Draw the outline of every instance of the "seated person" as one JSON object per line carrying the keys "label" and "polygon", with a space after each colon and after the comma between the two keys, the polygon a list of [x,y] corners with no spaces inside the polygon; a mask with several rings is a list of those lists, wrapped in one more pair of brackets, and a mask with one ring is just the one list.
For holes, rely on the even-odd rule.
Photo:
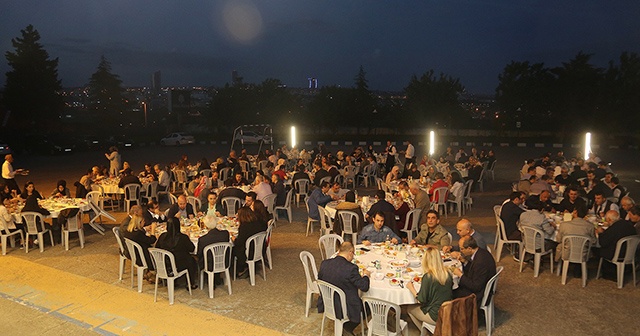
{"label": "seated person", "polygon": [[[141,261],[143,257],[146,262],[148,269],[143,277],[150,282],[155,283],[154,265],[149,254],[148,249],[156,242],[156,238],[152,229],[151,235],[148,235],[144,227],[144,218],[139,214],[141,210],[140,206],[135,206],[130,209],[131,216],[127,225],[126,230],[121,231],[122,236],[135,242],[142,247],[143,254],[141,257],[136,250],[137,260],[137,266],[143,266],[142,261]],[[125,244],[125,249],[127,248]]]}
{"label": "seated person", "polygon": [[272,184],[271,187],[273,191],[273,193],[277,195],[276,197],[274,206],[284,206],[286,202],[287,191],[284,185],[283,179],[281,179],[279,175],[275,174],[274,173],[271,177]]}
{"label": "seated person", "polygon": [[500,217],[504,223],[505,231],[506,235],[509,240],[521,240],[521,233],[518,229],[517,223],[520,217],[520,214],[525,211],[520,206],[524,200],[524,196],[519,192],[512,192],[510,195],[510,200],[502,206],[500,213]]}
{"label": "seated person", "polygon": [[395,232],[389,227],[384,225],[385,221],[385,214],[382,212],[376,212],[373,217],[374,220],[372,224],[369,224],[363,228],[359,235],[357,240],[359,244],[370,245],[373,243],[380,243],[384,242],[389,241],[393,244],[396,244],[401,241],[401,238],[395,234]]}
{"label": "seated person", "polygon": [[538,209],[541,205],[544,211],[550,212],[554,210],[553,204],[551,203],[549,191],[545,190],[538,195],[532,195],[527,198],[525,202],[525,206],[529,209]]}
{"label": "seated person", "polygon": [[342,189],[340,183],[336,182],[334,182],[331,187],[328,193],[332,198],[333,199],[343,199],[345,194],[350,190],[346,189]]}
{"label": "seated person", "polygon": [[218,216],[227,216],[227,211],[226,207],[222,205],[222,200],[227,197],[235,197],[241,200],[245,199],[246,194],[241,188],[231,187],[231,180],[227,180],[225,183],[225,188],[219,192],[217,202],[216,208],[219,213]]}
{"label": "seated person", "polygon": [[[196,255],[197,255],[199,269],[204,271],[204,248],[212,244],[230,241],[230,233],[226,230],[219,230],[216,225],[216,221],[208,220],[204,220],[205,225],[210,229],[208,233],[198,238],[197,251]],[[220,272],[214,275],[214,287],[223,283]],[[208,270],[209,271],[213,271],[213,255],[209,255]],[[229,256],[225,256],[225,266],[228,267],[227,261],[230,260]],[[215,202],[213,202],[214,206]]]}
{"label": "seated person", "polygon": [[237,278],[244,279],[249,277],[248,266],[246,262],[246,247],[247,239],[260,232],[268,230],[265,222],[258,219],[255,213],[249,207],[245,206],[238,209],[237,216],[239,224],[237,237],[234,239],[233,254],[237,259],[236,261],[237,265]]}
{"label": "seated person", "polygon": [[377,190],[374,197],[376,201],[370,208],[368,212],[365,215],[365,219],[372,223],[373,218],[372,217],[375,213],[379,212],[388,213],[395,213],[395,207],[390,203],[386,199],[386,193],[382,190]]}
{"label": "seated person", "polygon": [[34,195],[36,199],[43,199],[43,198],[39,192],[35,188],[35,184],[31,181],[29,181],[25,183],[24,189],[22,192],[18,197],[22,200],[26,200],[32,195]]}
{"label": "seated person", "polygon": [[71,194],[69,188],[67,188],[66,184],[67,184],[65,180],[59,180],[55,189],[52,191],[51,196],[58,197],[71,197]]}
{"label": "seated person", "polygon": [[439,251],[444,246],[452,245],[450,240],[448,231],[440,225],[440,220],[439,213],[434,210],[428,210],[426,217],[426,223],[422,225],[419,234],[409,243],[413,245],[417,244],[431,246],[437,248]]}
{"label": "seated person", "polygon": [[458,288],[453,291],[454,298],[459,298],[467,296],[475,293],[477,302],[481,302],[484,295],[484,291],[487,283],[496,273],[496,265],[492,255],[485,249],[479,248],[474,238],[470,236],[459,239],[459,243],[460,253],[453,252],[452,255],[459,259],[463,264],[463,273],[457,268],[453,269],[453,275],[460,277]]}
{"label": "seated person", "polygon": [[199,215],[210,216],[217,216],[217,194],[214,192],[212,192],[207,195],[207,202],[203,203],[201,208],[199,212]]}
{"label": "seated person", "polygon": [[175,263],[178,273],[186,269],[188,270],[189,279],[191,283],[191,289],[195,289],[199,286],[197,285],[198,267],[196,262],[191,253],[195,252],[195,247],[193,243],[187,235],[181,232],[179,219],[174,217],[170,217],[167,222],[167,231],[160,235],[155,245],[158,248],[166,250],[170,252],[174,255]]}
{"label": "seated person", "polygon": [[122,176],[118,184],[119,189],[120,188],[124,188],[126,185],[131,184],[136,184],[141,186],[142,185],[138,177],[132,174],[132,172],[131,168],[125,168],[123,171]]}
{"label": "seated person", "polygon": [[567,197],[564,198],[557,207],[558,211],[569,213],[571,213],[575,210],[576,206],[584,206],[586,209],[586,205],[585,200],[579,197],[579,193],[577,187],[571,186],[566,190]]}
{"label": "seated person", "polygon": [[[608,260],[612,260],[615,253],[617,242],[622,238],[636,234],[636,230],[634,228],[632,222],[621,219],[618,212],[614,210],[609,210],[605,215],[605,221],[604,228],[599,227],[595,230],[598,235],[598,240],[600,247],[598,251],[598,255],[603,258]],[[603,264],[603,270],[607,273],[615,274],[614,267],[608,262]],[[623,254],[619,256],[623,258]],[[623,249],[621,253],[625,252]],[[606,267],[605,264],[609,264]]]}
{"label": "seated person", "polygon": [[557,243],[552,240],[553,235],[555,232],[557,225],[549,220],[543,213],[545,208],[544,203],[538,203],[533,207],[529,207],[529,210],[522,212],[520,216],[520,227],[532,227],[542,231],[544,234],[544,249],[545,251],[556,247]]}
{"label": "seated person", "polygon": [[309,217],[316,220],[320,220],[320,214],[317,206],[325,207],[328,202],[332,201],[332,197],[328,193],[331,184],[325,181],[320,184],[319,188],[314,189],[310,195],[308,199],[309,213]]}
{"label": "seated person", "polygon": [[272,188],[268,181],[265,180],[264,176],[260,175],[257,175],[254,181],[254,184],[252,188],[252,191],[256,193],[256,199],[263,201],[266,196],[273,194],[272,189]]}
{"label": "seated person", "polygon": [[[556,237],[556,241],[561,242],[564,236],[571,235],[575,235],[587,237],[593,245],[597,242],[594,229],[594,225],[584,219],[588,211],[585,205],[578,205],[572,213],[573,219],[570,221],[562,222],[558,230]],[[569,255],[569,247],[560,243],[557,245],[555,258],[558,262],[561,258],[568,259]]]}
{"label": "seated person", "polygon": [[[480,248],[486,249],[487,246],[483,236],[477,231],[473,229],[472,223],[467,219],[461,219],[456,225],[457,233],[460,238],[470,236],[474,237],[477,244]],[[458,244],[453,244],[453,242],[451,246],[443,246],[442,251],[446,253],[452,251],[459,251]]]}
{"label": "seated person", "polygon": [[146,226],[150,225],[155,222],[156,223],[164,223],[168,220],[164,213],[160,209],[158,203],[152,199],[147,203],[145,210],[143,212],[144,225]]}
{"label": "seated person", "polygon": [[249,185],[248,181],[244,178],[242,172],[237,172],[234,178],[229,178],[231,181],[231,186],[239,187]]}
{"label": "seated person", "polygon": [[619,213],[619,206],[614,203],[606,199],[602,192],[598,191],[595,195],[593,207],[591,208],[589,212],[601,217],[604,217],[606,212],[613,210]]}
{"label": "seated person", "polygon": [[348,191],[345,196],[345,201],[341,202],[336,205],[336,212],[333,229],[334,233],[341,235],[343,228],[342,221],[340,215],[339,215],[341,211],[348,211],[355,212],[358,216],[358,226],[351,229],[355,232],[360,232],[364,226],[365,222],[361,207],[356,203],[356,199],[354,191]]}
{"label": "seated person", "polygon": [[187,202],[186,196],[180,195],[178,198],[177,203],[172,205],[169,209],[167,216],[169,218],[173,217],[180,218],[191,218],[195,217],[195,213],[192,205]]}

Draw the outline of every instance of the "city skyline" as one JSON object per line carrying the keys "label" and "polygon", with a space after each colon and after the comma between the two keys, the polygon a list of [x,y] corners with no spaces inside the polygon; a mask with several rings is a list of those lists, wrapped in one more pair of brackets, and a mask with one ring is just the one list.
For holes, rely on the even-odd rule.
{"label": "city skyline", "polygon": [[[600,0],[582,1],[580,6],[544,1],[533,4],[518,1],[506,3],[499,1],[398,2],[284,1],[259,3],[246,0],[215,1],[205,4],[193,1],[131,1],[118,0],[107,3],[97,2],[47,1],[26,2],[9,1],[0,6],[0,51],[13,51],[10,38],[20,37],[20,30],[31,24],[40,32],[42,44],[52,58],[59,58],[59,76],[64,87],[84,86],[97,67],[101,54],[111,63],[113,72],[121,77],[124,86],[150,86],[150,75],[161,70],[163,86],[220,86],[231,82],[231,71],[235,69],[246,82],[260,82],[267,78],[277,78],[290,87],[306,87],[311,76],[323,85],[352,86],[360,65],[364,66],[371,90],[400,91],[414,75],[420,75],[430,69],[458,78],[470,93],[491,94],[497,85],[499,72],[511,61],[544,62],[547,67],[561,66],[581,51],[594,54],[592,64],[605,68],[610,60],[616,62],[622,51],[639,52],[640,30],[640,3],[631,1],[614,4]],[[4,58],[0,66],[4,86],[4,73],[11,70]]]}

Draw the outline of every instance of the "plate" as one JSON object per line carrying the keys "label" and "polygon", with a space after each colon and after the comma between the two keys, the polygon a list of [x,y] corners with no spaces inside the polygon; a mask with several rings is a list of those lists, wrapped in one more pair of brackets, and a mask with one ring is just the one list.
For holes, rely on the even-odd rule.
{"label": "plate", "polygon": [[405,260],[393,259],[395,260],[391,260],[388,262],[390,266],[395,267],[403,267],[407,266],[408,262],[409,261]]}
{"label": "plate", "polygon": [[389,284],[392,286],[398,286],[400,285],[400,281],[397,279],[389,279]]}

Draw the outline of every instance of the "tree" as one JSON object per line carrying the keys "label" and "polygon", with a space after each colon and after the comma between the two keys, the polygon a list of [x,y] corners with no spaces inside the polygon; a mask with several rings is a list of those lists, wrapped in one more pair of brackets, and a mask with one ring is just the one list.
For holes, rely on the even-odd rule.
{"label": "tree", "polygon": [[122,87],[122,82],[118,75],[112,73],[111,65],[104,56],[102,56],[96,72],[91,77],[89,83],[89,108],[99,113],[100,117],[104,118],[105,122],[111,126],[119,126],[122,120],[123,111],[126,107],[123,95],[124,90]]}
{"label": "tree", "polygon": [[346,123],[352,126],[357,126],[359,131],[360,126],[363,125],[371,126],[372,114],[376,109],[376,105],[375,100],[371,92],[369,91],[368,82],[366,78],[366,72],[361,64],[359,71],[354,80],[355,87],[353,91],[352,110],[353,111],[346,116]]}
{"label": "tree", "polygon": [[602,87],[603,95],[603,111],[597,114],[596,120],[599,125],[605,125],[609,127],[611,131],[621,131],[623,130],[637,132],[637,126],[640,121],[640,85],[640,56],[635,53],[623,52],[620,57],[617,66],[612,60],[609,64],[609,67],[604,75],[604,83]]}
{"label": "tree", "polygon": [[457,97],[464,91],[464,87],[460,82],[458,78],[454,78],[441,73],[438,77],[434,76],[434,70],[429,70],[419,78],[413,75],[408,85],[404,89],[407,99],[407,115],[399,118],[413,125],[426,123],[449,127],[464,124],[469,117],[464,114]]}
{"label": "tree", "polygon": [[39,42],[41,34],[30,25],[21,31],[21,36],[11,40],[16,52],[7,51],[5,55],[9,65],[13,69],[6,73],[6,81],[4,91],[4,101],[7,107],[11,112],[11,127],[15,129],[22,129],[29,127],[37,131],[41,131],[55,124],[64,104],[59,92],[61,88],[61,82],[58,78],[58,58],[51,60],[47,52]]}

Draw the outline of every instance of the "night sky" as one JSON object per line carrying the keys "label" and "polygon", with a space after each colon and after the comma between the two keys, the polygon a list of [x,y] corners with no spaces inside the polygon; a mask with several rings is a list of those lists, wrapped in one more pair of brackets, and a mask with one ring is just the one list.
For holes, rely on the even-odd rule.
{"label": "night sky", "polygon": [[[365,68],[371,89],[402,90],[413,74],[420,75],[429,69],[458,77],[470,93],[494,93],[498,75],[510,60],[540,62],[552,67],[572,59],[580,50],[594,54],[593,63],[605,68],[609,60],[617,60],[622,51],[640,52],[640,1],[582,0],[576,1],[491,0],[483,1],[461,0],[385,1],[315,0],[141,1],[136,0],[32,1],[2,0],[0,4],[0,51],[13,50],[10,40],[29,24],[33,24],[42,36],[41,42],[51,57],[59,57],[59,75],[64,87],[85,86],[103,54],[112,64],[113,72],[120,76],[125,86],[149,86],[152,72],[161,70],[163,86],[193,85],[220,86],[231,81],[231,71],[236,69],[246,82],[260,82],[268,77],[277,78],[292,87],[306,86],[308,77],[317,77],[320,85],[352,86],[360,64]],[[4,57],[0,63],[0,84],[4,85],[4,74],[9,68]]]}

